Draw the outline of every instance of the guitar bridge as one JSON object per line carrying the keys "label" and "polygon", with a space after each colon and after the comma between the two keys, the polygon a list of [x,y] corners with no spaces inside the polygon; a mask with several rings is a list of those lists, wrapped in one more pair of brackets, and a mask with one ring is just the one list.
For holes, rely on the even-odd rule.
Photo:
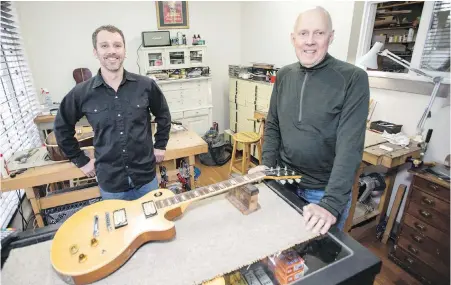
{"label": "guitar bridge", "polygon": [[113,212],[113,217],[114,225],[115,229],[122,227],[128,224],[126,213],[125,209],[123,208],[124,209],[120,209]]}
{"label": "guitar bridge", "polygon": [[157,213],[156,207],[154,201],[150,201],[142,203],[142,207],[146,218],[152,217],[156,215]]}

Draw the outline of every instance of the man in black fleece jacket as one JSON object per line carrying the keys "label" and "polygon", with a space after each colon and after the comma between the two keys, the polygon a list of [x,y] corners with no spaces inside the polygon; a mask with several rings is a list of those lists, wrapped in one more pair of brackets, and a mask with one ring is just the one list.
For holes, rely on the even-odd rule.
{"label": "man in black fleece jacket", "polygon": [[286,165],[301,172],[303,177],[298,194],[311,202],[304,209],[303,215],[308,229],[325,234],[334,223],[339,229],[343,228],[350,206],[352,184],[362,157],[364,142],[366,121],[369,105],[369,86],[367,73],[358,67],[334,58],[327,51],[333,39],[334,33],[328,12],[320,7],[301,13],[296,22],[292,38],[293,45],[299,62],[284,67],[279,70],[272,94],[265,128],[262,161],[261,165],[249,171],[254,172],[266,167],[273,167],[277,165]]}

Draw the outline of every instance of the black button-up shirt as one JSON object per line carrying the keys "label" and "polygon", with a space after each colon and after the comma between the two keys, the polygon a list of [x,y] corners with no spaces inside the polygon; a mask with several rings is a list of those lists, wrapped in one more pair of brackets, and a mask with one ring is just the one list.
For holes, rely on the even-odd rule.
{"label": "black button-up shirt", "polygon": [[[103,190],[111,192],[122,192],[128,190],[129,186],[128,176],[132,179],[133,184],[138,187],[143,185],[153,180],[156,174],[156,160],[154,154],[154,148],[165,150],[168,141],[171,125],[171,117],[165,97],[155,81],[147,77],[131,73],[124,70],[124,77],[117,92],[104,81],[99,70],[98,74],[90,79],[76,85],[64,98],[61,103],[54,124],[54,130],[58,145],[66,156],[80,168],[88,163],[89,159],[80,148],[78,142],[74,137],[76,124],[84,115],[94,130],[95,165],[97,178],[99,185]],[[157,126],[154,146],[152,136],[150,111],[154,115]]]}

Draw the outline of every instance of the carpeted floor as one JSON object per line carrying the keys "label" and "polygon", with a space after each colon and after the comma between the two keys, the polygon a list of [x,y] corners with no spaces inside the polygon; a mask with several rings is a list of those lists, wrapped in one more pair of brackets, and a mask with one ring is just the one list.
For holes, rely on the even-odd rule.
{"label": "carpeted floor", "polygon": [[[126,264],[114,273],[95,284],[148,284],[157,285],[161,284],[170,285],[197,284],[249,264],[264,257],[315,237],[312,233],[305,231],[302,217],[285,202],[263,184],[258,184],[260,194],[259,198],[261,209],[247,216],[243,215],[227,201],[223,195],[194,203],[176,223],[177,236],[174,240],[167,242],[159,242],[149,243],[140,248]],[[52,270],[49,257],[51,241],[27,247],[18,249],[12,251],[2,271],[2,284],[38,284],[42,285],[65,284]]]}

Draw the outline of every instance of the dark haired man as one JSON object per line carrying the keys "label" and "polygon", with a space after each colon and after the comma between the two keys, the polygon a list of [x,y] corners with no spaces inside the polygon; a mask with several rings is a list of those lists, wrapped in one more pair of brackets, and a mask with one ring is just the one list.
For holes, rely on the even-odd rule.
{"label": "dark haired man", "polygon": [[[122,67],[126,52],[124,36],[121,30],[113,26],[102,26],[95,30],[92,36],[94,54],[100,63],[100,68],[96,76],[75,86],[62,100],[59,111],[55,119],[54,130],[58,145],[69,159],[89,177],[96,176],[103,199],[114,199],[133,200],[141,197],[150,191],[159,188],[156,176],[156,163],[163,160],[171,125],[171,118],[168,106],[164,96],[157,84],[150,78],[128,72]],[[77,141],[74,137],[76,123],[83,115],[87,118],[94,131],[95,159],[90,159],[80,149]],[[153,145],[150,117],[150,111],[154,116],[158,127]]]}

